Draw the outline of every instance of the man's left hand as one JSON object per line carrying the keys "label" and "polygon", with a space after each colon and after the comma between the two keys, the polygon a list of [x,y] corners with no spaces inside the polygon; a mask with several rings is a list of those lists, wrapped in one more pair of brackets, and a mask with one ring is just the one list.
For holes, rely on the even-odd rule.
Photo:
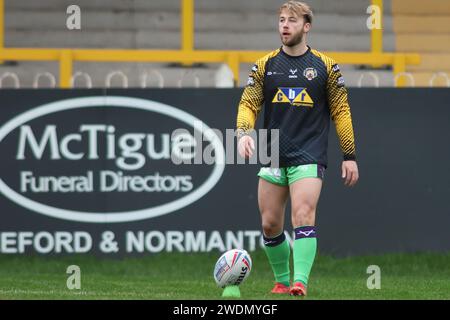
{"label": "man's left hand", "polygon": [[356,161],[349,160],[347,161],[343,161],[342,166],[342,178],[345,179],[344,183],[345,185],[350,187],[354,186],[357,182],[359,178],[358,166],[357,165]]}

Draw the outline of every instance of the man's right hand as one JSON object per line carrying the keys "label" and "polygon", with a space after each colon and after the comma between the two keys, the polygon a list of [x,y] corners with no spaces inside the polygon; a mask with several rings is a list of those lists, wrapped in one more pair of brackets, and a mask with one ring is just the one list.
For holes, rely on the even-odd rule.
{"label": "man's right hand", "polygon": [[254,141],[252,137],[248,135],[245,135],[240,138],[238,142],[238,151],[241,157],[246,158],[250,158],[253,154],[254,149],[255,151],[255,146]]}

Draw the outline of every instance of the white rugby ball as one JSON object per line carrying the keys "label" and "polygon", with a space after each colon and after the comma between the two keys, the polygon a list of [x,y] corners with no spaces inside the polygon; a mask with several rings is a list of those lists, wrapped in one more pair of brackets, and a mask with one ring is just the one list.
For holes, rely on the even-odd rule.
{"label": "white rugby ball", "polygon": [[250,256],[247,251],[239,249],[233,249],[223,253],[217,261],[214,270],[214,278],[218,286],[222,288],[233,285],[239,285],[245,281],[248,277],[251,271],[252,267],[252,262]]}

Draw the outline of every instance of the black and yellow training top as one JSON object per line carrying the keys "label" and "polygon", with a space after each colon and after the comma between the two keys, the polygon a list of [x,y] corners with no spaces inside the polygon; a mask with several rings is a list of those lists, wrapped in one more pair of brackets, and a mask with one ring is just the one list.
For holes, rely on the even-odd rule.
{"label": "black and yellow training top", "polygon": [[327,153],[330,116],[335,124],[341,147],[345,160],[356,160],[355,143],[350,109],[347,97],[347,91],[338,64],[332,59],[319,52],[308,47],[307,51],[301,56],[291,56],[287,54],[280,48],[259,59],[253,67],[250,74],[239,105],[237,120],[237,126],[238,132],[249,132],[254,128],[257,117],[264,104],[264,129],[279,129],[279,166],[284,167],[305,164],[315,163],[327,166]]}

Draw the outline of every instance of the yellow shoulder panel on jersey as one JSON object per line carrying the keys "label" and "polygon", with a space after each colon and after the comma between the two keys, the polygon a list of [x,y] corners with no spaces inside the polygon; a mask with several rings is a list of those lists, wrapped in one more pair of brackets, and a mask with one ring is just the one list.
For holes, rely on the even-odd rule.
{"label": "yellow shoulder panel on jersey", "polygon": [[348,101],[347,91],[345,87],[345,83],[339,67],[335,60],[316,50],[311,50],[311,52],[322,60],[326,66],[328,75],[327,86],[327,96],[332,120],[335,124],[341,147],[344,157],[350,159],[355,157],[355,144],[350,107]]}
{"label": "yellow shoulder panel on jersey", "polygon": [[247,83],[241,98],[238,109],[237,122],[237,129],[242,130],[246,132],[254,128],[257,116],[261,110],[264,101],[263,86],[266,64],[269,59],[277,55],[281,49],[277,49],[257,60],[250,72]]}
{"label": "yellow shoulder panel on jersey", "polygon": [[325,64],[327,68],[327,73],[329,74],[332,67],[332,66],[336,64],[335,60],[318,51],[314,49],[311,49],[311,53],[320,58]]}

